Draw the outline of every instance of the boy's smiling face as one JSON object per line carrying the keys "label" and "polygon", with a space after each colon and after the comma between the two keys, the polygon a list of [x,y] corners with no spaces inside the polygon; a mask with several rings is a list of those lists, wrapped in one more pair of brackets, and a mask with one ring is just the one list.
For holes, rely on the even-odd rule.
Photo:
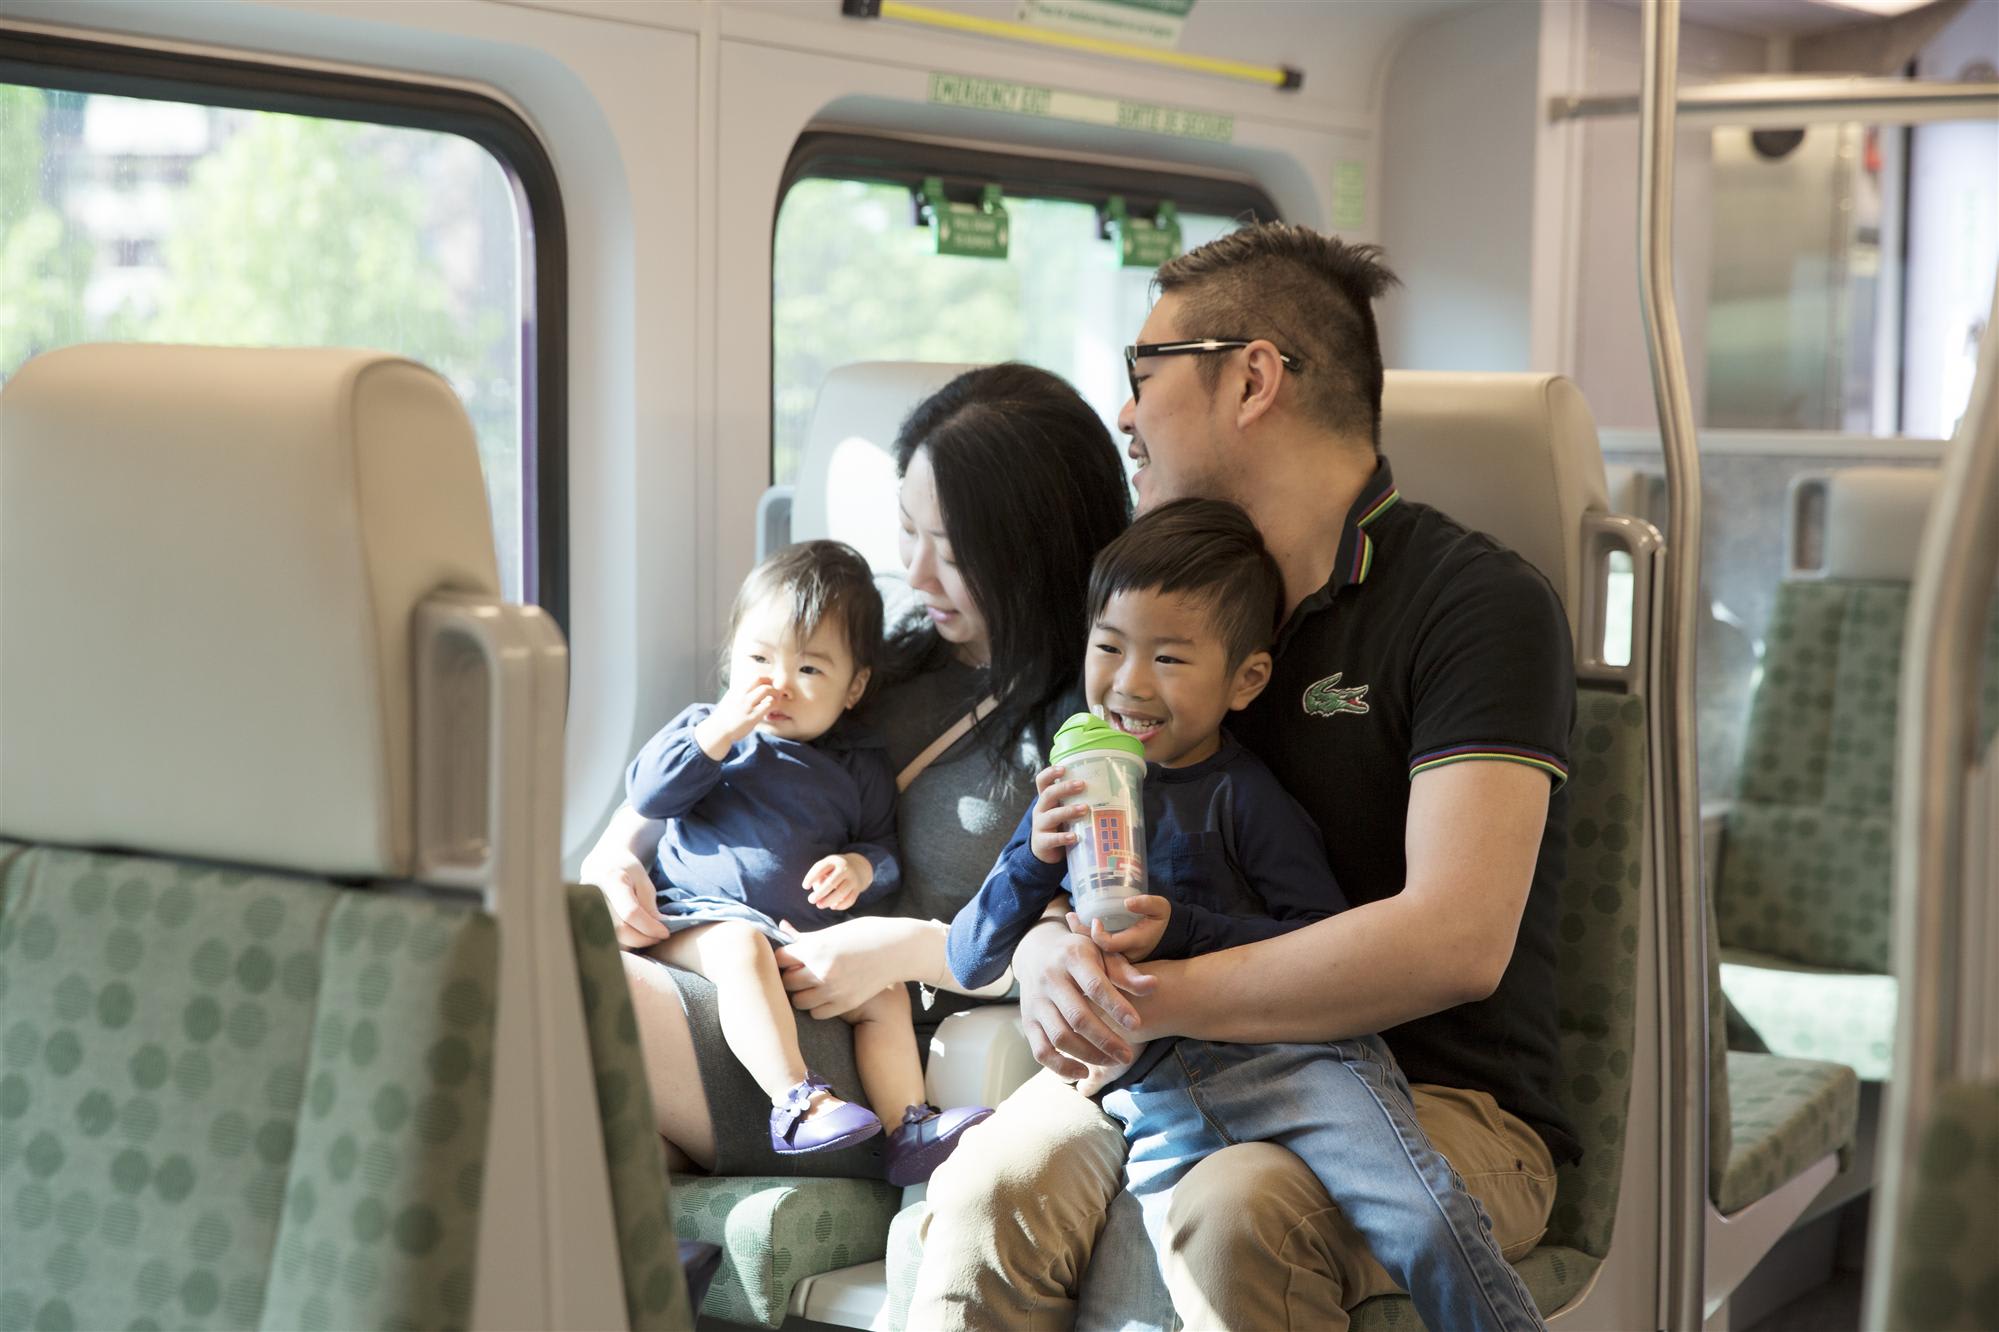
{"label": "boy's smiling face", "polygon": [[1261,692],[1270,675],[1271,655],[1258,651],[1232,667],[1228,647],[1214,623],[1211,600],[1199,594],[1164,594],[1148,588],[1112,594],[1092,627],[1085,662],[1085,692],[1091,710],[1117,728],[1141,740],[1147,760],[1169,767],[1189,766],[1212,756],[1219,747],[1219,729],[1228,712],[1245,707]]}

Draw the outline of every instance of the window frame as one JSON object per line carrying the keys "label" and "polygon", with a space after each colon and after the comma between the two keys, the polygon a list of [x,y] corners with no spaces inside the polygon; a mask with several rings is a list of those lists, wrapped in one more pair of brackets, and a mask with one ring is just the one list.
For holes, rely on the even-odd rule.
{"label": "window frame", "polygon": [[510,179],[531,244],[522,247],[533,307],[523,324],[531,350],[522,369],[531,371],[522,387],[522,532],[532,552],[523,569],[523,600],[543,607],[566,633],[569,621],[567,242],[563,204],[552,159],[526,120],[494,97],[461,88],[0,28],[0,82],[64,91],[335,119],[453,134],[490,152]]}
{"label": "window frame", "polygon": [[806,178],[898,185],[917,192],[928,178],[939,178],[949,196],[974,198],[985,185],[998,184],[1006,195],[1100,205],[1112,195],[1121,195],[1134,213],[1147,214],[1169,199],[1181,211],[1251,218],[1257,221],[1283,220],[1271,195],[1248,176],[1207,175],[1078,158],[1043,156],[1021,151],[967,147],[954,143],[828,130],[808,130],[797,139],[780,179],[771,216],[771,257],[766,307],[772,313],[768,370],[768,437],[765,453],[766,485],[774,484],[776,456],[775,275],[779,215],[792,188]]}

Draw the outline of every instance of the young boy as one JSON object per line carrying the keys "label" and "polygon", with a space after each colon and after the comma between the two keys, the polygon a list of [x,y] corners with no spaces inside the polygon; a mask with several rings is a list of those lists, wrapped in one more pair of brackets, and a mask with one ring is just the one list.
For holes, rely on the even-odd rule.
{"label": "young boy", "polygon": [[[1218,500],[1182,500],[1152,510],[1100,553],[1092,574],[1084,692],[1093,713],[1141,741],[1148,762],[1144,792],[1150,894],[1125,902],[1141,921],[1115,934],[1090,927],[1098,945],[1131,961],[1196,955],[1282,934],[1345,907],[1316,827],[1264,766],[1220,729],[1224,717],[1254,700],[1268,681],[1283,587],[1279,573],[1246,513]],[[1320,1044],[1235,1045],[1182,1039],[1150,1042],[1127,1070],[1105,1070],[1101,1108],[1125,1127],[1127,1187],[1138,1199],[1155,1246],[1161,1241],[1172,1187],[1198,1161],[1233,1142],[1268,1141],[1288,1147],[1319,1176],[1430,1328],[1514,1330],[1543,1327],[1530,1295],[1490,1238],[1489,1222],[1417,1124],[1406,1081],[1378,1035]],[[1063,803],[1078,790],[1058,767],[1037,775],[1038,797],[976,897],[951,923],[947,957],[961,984],[985,985],[1003,972],[1018,941],[1066,887],[1063,862],[1087,807]]]}

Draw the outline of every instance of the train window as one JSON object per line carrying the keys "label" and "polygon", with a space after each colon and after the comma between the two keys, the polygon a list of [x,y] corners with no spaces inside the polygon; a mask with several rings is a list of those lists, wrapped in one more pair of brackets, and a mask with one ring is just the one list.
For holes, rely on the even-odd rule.
{"label": "train window", "polygon": [[[858,360],[989,361],[1019,358],[1063,375],[1111,423],[1128,395],[1120,350],[1141,324],[1149,304],[1151,268],[1121,266],[1117,244],[1104,238],[1101,209],[1118,183],[1096,183],[1093,192],[1069,183],[1037,184],[1015,158],[987,178],[1000,184],[1010,234],[1004,260],[940,255],[933,230],[919,222],[916,204],[923,166],[890,172],[875,163],[847,172],[821,158],[811,174],[795,174],[778,211],[773,258],[773,480],[792,481],[818,388],[830,369]],[[1232,231],[1240,217],[1275,215],[1266,198],[1243,187],[1217,195],[1214,182],[1187,181],[1178,190],[1154,177],[1144,182],[1153,198],[1170,197],[1177,202],[1183,249]],[[959,159],[952,164],[962,178],[970,165]]]}
{"label": "train window", "polygon": [[[564,504],[559,472],[544,486],[561,457],[561,431],[535,411],[550,365],[537,320],[537,230],[543,217],[527,206],[513,165],[426,107],[383,114],[383,104],[333,101],[330,115],[296,114],[307,99],[283,86],[285,72],[246,67],[278,80],[267,99],[284,109],[257,108],[232,61],[207,95],[189,84],[212,70],[143,71],[121,82],[109,70],[134,53],[106,46],[110,61],[89,71],[0,61],[0,359],[0,382],[37,352],[83,341],[144,341],[256,346],[355,346],[400,353],[440,371],[458,393],[474,426],[492,510],[503,591],[510,599],[538,600],[562,618],[564,547],[560,522],[537,523],[537,514]],[[355,79],[372,93],[396,86]]]}

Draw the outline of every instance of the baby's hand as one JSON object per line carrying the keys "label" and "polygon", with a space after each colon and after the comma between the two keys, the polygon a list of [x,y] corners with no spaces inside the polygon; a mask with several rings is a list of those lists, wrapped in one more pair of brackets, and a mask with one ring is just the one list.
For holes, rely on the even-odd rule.
{"label": "baby's hand", "polygon": [[695,727],[695,739],[708,756],[719,761],[725,757],[732,746],[747,736],[764,720],[776,701],[777,692],[769,678],[759,676],[738,688],[732,687],[716,705],[710,715]]}
{"label": "baby's hand", "polygon": [[1172,907],[1170,900],[1156,895],[1135,895],[1124,899],[1124,908],[1140,918],[1134,925],[1115,932],[1106,931],[1100,922],[1085,923],[1074,911],[1068,913],[1067,919],[1072,932],[1088,935],[1104,952],[1117,954],[1134,963],[1145,961],[1157,947],[1170,919]]}
{"label": "baby's hand", "polygon": [[813,865],[804,878],[802,885],[813,905],[836,911],[847,911],[872,883],[874,875],[872,863],[858,853],[843,853],[824,857]]}
{"label": "baby's hand", "polygon": [[1088,784],[1080,780],[1065,780],[1066,767],[1052,766],[1036,774],[1035,782],[1039,794],[1034,808],[1030,846],[1033,854],[1046,864],[1058,864],[1065,860],[1068,847],[1077,842],[1077,835],[1072,829],[1074,823],[1088,816],[1088,806],[1063,804],[1064,800],[1083,791]]}

